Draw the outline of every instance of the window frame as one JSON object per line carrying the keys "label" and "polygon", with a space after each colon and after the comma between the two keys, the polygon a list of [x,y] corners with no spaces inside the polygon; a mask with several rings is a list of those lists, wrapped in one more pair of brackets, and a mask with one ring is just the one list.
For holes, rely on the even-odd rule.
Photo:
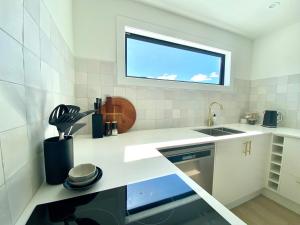
{"label": "window frame", "polygon": [[[221,53],[216,52],[194,47],[189,46],[172,42],[142,35],[128,32],[125,32],[125,76],[128,77],[141,79],[145,79],[166,81],[192,83],[200,84],[215,85],[219,85],[224,86],[225,66],[226,55]],[[173,80],[162,79],[143,77],[139,77],[133,76],[128,75],[127,64],[127,43],[128,37],[132,39],[160,45],[165,46],[171,47],[179,49],[186,50],[190,51],[207,55],[219,57],[221,59],[219,84],[212,83],[200,82],[191,81],[175,80]]]}
{"label": "window frame", "polygon": [[[210,40],[203,37],[193,35],[182,31],[171,29],[167,27],[146,22],[122,16],[117,16],[116,27],[116,71],[117,85],[126,86],[131,86],[140,87],[138,86],[153,88],[175,89],[190,90],[215,91],[228,92],[233,92],[235,80],[231,74],[231,68],[232,54],[231,50],[224,49],[222,46],[227,46],[227,44],[221,43],[217,45]],[[166,40],[170,40],[175,43],[180,43],[185,42],[182,44],[190,46],[222,53],[226,55],[224,80],[224,85],[216,85],[194,82],[181,82],[169,80],[151,79],[144,79],[126,76],[125,65],[125,33],[127,32],[139,34]]]}

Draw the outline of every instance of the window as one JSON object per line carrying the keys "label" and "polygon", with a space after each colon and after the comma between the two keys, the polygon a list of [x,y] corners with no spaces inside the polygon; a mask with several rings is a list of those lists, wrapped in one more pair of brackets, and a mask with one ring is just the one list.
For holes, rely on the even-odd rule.
{"label": "window", "polygon": [[200,83],[218,85],[224,85],[225,67],[225,63],[226,57],[225,53],[218,52],[174,42],[129,32],[125,32],[125,71],[126,77],[160,80],[164,80],[194,83]]}

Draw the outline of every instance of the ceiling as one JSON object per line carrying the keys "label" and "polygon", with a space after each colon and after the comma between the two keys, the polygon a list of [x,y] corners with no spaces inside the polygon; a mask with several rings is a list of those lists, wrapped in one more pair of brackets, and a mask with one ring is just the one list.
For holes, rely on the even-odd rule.
{"label": "ceiling", "polygon": [[[300,21],[300,0],[134,0],[136,1],[168,11],[176,14],[200,21],[209,24],[234,32],[253,39],[272,31]],[[276,7],[272,8],[269,8],[270,4],[278,2]]]}

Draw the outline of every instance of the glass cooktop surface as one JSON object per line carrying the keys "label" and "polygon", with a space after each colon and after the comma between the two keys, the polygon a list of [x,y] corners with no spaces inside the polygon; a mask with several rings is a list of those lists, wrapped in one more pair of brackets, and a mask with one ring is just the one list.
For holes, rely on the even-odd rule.
{"label": "glass cooktop surface", "polygon": [[77,197],[39,205],[35,208],[26,225],[219,225],[228,225],[229,223],[212,208],[183,181],[176,174],[165,176],[152,179],[112,189]]}

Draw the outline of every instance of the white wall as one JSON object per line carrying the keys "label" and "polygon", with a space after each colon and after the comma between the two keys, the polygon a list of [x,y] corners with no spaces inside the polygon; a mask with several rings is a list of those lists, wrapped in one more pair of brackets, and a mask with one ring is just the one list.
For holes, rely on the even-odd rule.
{"label": "white wall", "polygon": [[[43,181],[44,177],[43,148],[43,139],[57,135],[56,129],[48,124],[48,120],[51,110],[60,103],[70,104],[74,103],[74,68],[73,55],[53,18],[42,0],[0,0],[0,224],[11,225],[15,223]],[[57,8],[61,7],[57,3]]]}
{"label": "white wall", "polygon": [[73,14],[72,9],[73,1],[71,0],[44,0],[45,3],[52,16],[55,23],[56,23],[59,30],[69,47],[72,51],[74,50],[73,35]]}
{"label": "white wall", "polygon": [[[132,129],[148,129],[204,125],[207,121],[207,113],[209,102],[218,101],[224,104],[224,110],[216,113],[222,122],[229,123],[238,122],[240,116],[248,110],[249,84],[248,80],[250,75],[252,48],[252,41],[233,33],[173,14],[132,1],[126,0],[73,0],[75,56],[77,56],[76,65],[76,103],[83,109],[90,109],[95,98],[99,96],[103,98],[108,95],[125,97],[133,103],[137,112],[137,121]],[[156,26],[160,26],[176,33],[181,32],[184,36],[191,37],[201,43],[218,48],[232,51],[232,73],[235,84],[232,92],[208,91],[161,88],[156,88],[119,85],[116,81],[116,53],[117,21],[118,17],[126,17]],[[87,133],[91,131],[90,122],[82,131]]]}
{"label": "white wall", "polygon": [[197,37],[201,43],[233,51],[232,57],[233,63],[232,73],[237,77],[245,79],[249,79],[250,74],[251,62],[252,41],[238,35],[204,24],[151,7],[142,4],[127,0],[73,0],[75,56],[83,58],[88,58],[111,61],[116,61],[116,20],[117,16],[123,16],[162,26],[192,35]]}
{"label": "white wall", "polygon": [[285,28],[269,34],[260,38],[256,39],[254,43],[253,56],[252,76],[250,77],[254,80],[256,79],[267,78],[277,76],[285,76],[289,75],[300,74],[300,22]]}

